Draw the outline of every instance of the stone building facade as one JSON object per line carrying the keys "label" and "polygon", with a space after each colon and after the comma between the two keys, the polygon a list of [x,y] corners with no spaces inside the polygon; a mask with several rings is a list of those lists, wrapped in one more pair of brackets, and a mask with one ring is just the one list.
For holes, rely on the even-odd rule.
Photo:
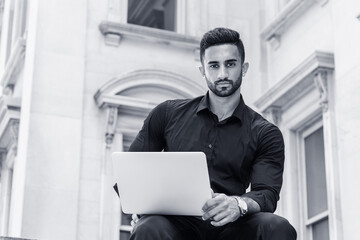
{"label": "stone building facade", "polygon": [[282,130],[286,146],[286,160],[283,187],[277,213],[287,218],[297,230],[299,240],[329,239],[338,240],[356,238],[360,209],[358,202],[360,191],[356,189],[360,170],[359,154],[356,150],[360,142],[360,110],[360,78],[360,2],[356,0],[220,0],[108,0],[104,1],[88,0],[0,0],[0,78],[2,89],[0,103],[0,236],[21,237],[35,239],[127,239],[130,230],[129,217],[122,214],[118,199],[112,189],[112,167],[110,154],[115,151],[126,151],[149,111],[159,103],[167,99],[195,97],[204,94],[207,88],[199,72],[199,40],[204,32],[218,26],[229,27],[239,31],[243,39],[250,68],[241,89],[246,103],[256,109]]}

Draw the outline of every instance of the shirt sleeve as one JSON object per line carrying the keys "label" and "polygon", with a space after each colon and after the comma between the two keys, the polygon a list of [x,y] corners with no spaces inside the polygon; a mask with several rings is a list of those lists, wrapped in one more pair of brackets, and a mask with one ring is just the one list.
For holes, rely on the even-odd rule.
{"label": "shirt sleeve", "polygon": [[131,145],[129,149],[130,152],[149,151],[149,152],[154,151],[161,151],[164,149],[165,145],[164,131],[166,123],[166,114],[168,101],[162,103],[157,106],[152,110],[144,121],[142,128]]}
{"label": "shirt sleeve", "polygon": [[284,144],[283,137],[279,129],[275,125],[269,124],[259,131],[259,139],[257,153],[251,169],[251,191],[243,195],[256,201],[260,206],[262,212],[274,212],[276,209],[283,180],[284,158]]}

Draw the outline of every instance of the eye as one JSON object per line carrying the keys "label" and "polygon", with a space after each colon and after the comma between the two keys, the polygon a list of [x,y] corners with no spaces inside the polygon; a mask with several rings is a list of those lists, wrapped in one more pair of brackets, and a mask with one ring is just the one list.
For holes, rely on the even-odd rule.
{"label": "eye", "polygon": [[236,63],[234,62],[229,62],[228,64],[227,62],[227,67],[232,67],[236,66]]}
{"label": "eye", "polygon": [[217,64],[213,64],[209,65],[209,68],[214,69],[220,68],[219,67],[219,65]]}

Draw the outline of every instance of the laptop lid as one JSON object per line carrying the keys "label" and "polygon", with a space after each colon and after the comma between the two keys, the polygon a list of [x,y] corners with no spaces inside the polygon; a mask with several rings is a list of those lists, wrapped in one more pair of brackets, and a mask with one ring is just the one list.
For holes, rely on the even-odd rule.
{"label": "laptop lid", "polygon": [[114,175],[114,179],[118,186],[122,210],[127,214],[152,214],[201,216],[203,213],[201,209],[207,200],[211,198],[211,190],[207,165],[205,153],[200,152],[116,152],[112,154]]}

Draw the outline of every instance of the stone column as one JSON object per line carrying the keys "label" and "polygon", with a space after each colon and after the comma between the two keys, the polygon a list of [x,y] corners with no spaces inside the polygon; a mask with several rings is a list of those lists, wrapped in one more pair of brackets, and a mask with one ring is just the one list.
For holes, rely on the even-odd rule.
{"label": "stone column", "polygon": [[101,165],[101,188],[100,211],[100,223],[99,240],[119,240],[120,218],[120,203],[118,198],[113,188],[114,183],[113,170],[111,155],[112,152],[122,150],[122,134],[116,134],[116,129],[118,113],[118,108],[110,106],[107,109],[107,116],[105,137],[104,152]]}
{"label": "stone column", "polygon": [[360,220],[359,216],[360,208],[359,202],[360,196],[360,190],[354,186],[360,181],[360,153],[358,149],[360,141],[360,129],[359,125],[360,121],[360,93],[360,53],[359,49],[360,35],[360,22],[357,18],[360,13],[360,1],[356,0],[349,0],[345,1],[339,0],[328,1],[332,4],[332,20],[334,35],[335,76],[334,87],[335,91],[334,98],[334,110],[336,117],[336,131],[338,138],[338,150],[341,194],[341,206],[343,229],[343,237],[337,239],[354,239],[358,234],[358,229],[360,225]]}

